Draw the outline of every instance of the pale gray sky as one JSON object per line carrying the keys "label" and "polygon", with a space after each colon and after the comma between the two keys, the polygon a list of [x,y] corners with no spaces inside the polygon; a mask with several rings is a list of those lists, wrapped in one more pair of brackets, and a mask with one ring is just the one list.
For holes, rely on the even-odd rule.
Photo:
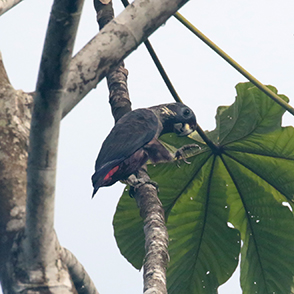
{"label": "pale gray sky", "polygon": [[[83,264],[96,284],[98,291],[102,294],[124,293],[135,294],[142,292],[142,273],[134,269],[120,254],[113,236],[112,219],[119,198],[124,186],[119,183],[111,187],[100,189],[95,198],[91,200],[92,188],[90,178],[93,172],[94,163],[102,142],[113,125],[113,120],[108,103],[108,93],[104,80],[62,121],[59,149],[56,201],[56,229],[61,244],[71,250]],[[294,0],[275,1],[271,0],[222,0],[194,1],[189,2],[180,12],[189,20],[263,83],[273,85],[290,98],[294,96],[293,78],[294,74]],[[236,83],[247,81],[242,76],[185,28],[176,19],[172,18],[154,33],[150,39],[160,59],[184,102],[193,109],[202,128],[212,130],[215,126],[214,118],[217,106],[231,104],[234,100]],[[14,87],[26,91],[34,91],[42,48],[52,1],[25,0],[15,8],[0,17],[0,48],[9,77]],[[144,46],[140,46],[126,61],[126,66],[129,71],[129,89],[133,108],[144,107],[173,101]],[[86,0],[76,43],[75,52],[84,46],[97,32],[96,18],[92,1]],[[219,289],[219,294],[240,294],[239,280],[239,271],[233,279]],[[119,0],[113,0],[116,15],[124,8]],[[293,125],[293,117],[287,114],[284,125]]]}

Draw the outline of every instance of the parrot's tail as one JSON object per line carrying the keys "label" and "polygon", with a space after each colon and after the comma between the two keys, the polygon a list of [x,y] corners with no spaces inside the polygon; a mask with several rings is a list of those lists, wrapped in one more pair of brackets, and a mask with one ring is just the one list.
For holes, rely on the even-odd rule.
{"label": "parrot's tail", "polygon": [[95,186],[92,194],[92,199],[98,190],[100,188],[98,187],[97,189]]}

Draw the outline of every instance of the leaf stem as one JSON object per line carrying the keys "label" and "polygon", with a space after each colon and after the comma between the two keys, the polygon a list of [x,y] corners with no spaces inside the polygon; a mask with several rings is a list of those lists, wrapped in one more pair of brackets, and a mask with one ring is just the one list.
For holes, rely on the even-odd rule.
{"label": "leaf stem", "polygon": [[234,60],[219,47],[194,26],[185,18],[178,12],[173,15],[177,19],[185,26],[205,43],[218,54],[224,59],[251,82],[268,96],[285,109],[293,115],[294,115],[294,108],[260,82],[239,64]]}
{"label": "leaf stem", "polygon": [[171,94],[177,103],[178,102],[183,103],[183,102],[176,91],[171,82],[159,59],[156,54],[151,44],[148,39],[144,42],[144,43],[157,68],[166,85],[169,90]]}
{"label": "leaf stem", "polygon": [[196,130],[203,140],[213,152],[215,154],[220,154],[220,146],[214,144],[213,141],[208,138],[205,133],[199,125],[198,123],[196,129]]}

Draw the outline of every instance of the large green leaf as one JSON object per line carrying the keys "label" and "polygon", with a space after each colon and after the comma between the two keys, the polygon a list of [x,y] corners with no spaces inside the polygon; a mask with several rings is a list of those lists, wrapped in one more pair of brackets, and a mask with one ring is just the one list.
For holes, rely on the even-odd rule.
{"label": "large green leaf", "polygon": [[229,212],[226,202],[226,186],[221,176],[224,171],[223,167],[220,163],[219,157],[211,156],[205,163],[199,171],[194,174],[193,180],[180,195],[174,204],[168,217],[167,225],[170,238],[169,252],[171,257],[168,273],[168,283],[169,293],[216,293],[218,286],[226,281],[231,275],[237,265],[240,246],[240,240],[238,231],[228,227],[227,223]]}
{"label": "large green leaf", "polygon": [[[200,148],[194,148],[187,153],[190,165],[181,162],[180,166],[175,162],[150,166],[148,170],[152,179],[158,182],[160,189],[159,196],[165,209],[170,240],[169,251],[171,260],[167,272],[168,292],[188,294],[217,293],[217,288],[231,276],[236,267],[240,250],[240,234],[243,241],[241,252],[241,284],[244,294],[284,294],[293,293],[294,259],[294,222],[292,210],[294,195],[294,129],[291,127],[281,128],[281,118],[284,113],[283,109],[250,83],[237,84],[237,95],[235,103],[229,107],[219,106],[216,117],[217,126],[215,130],[205,133],[214,143],[216,148],[209,149],[197,134],[193,134],[188,138],[181,138],[168,134],[160,138],[172,148],[196,142]],[[121,252],[135,267],[141,268],[144,256],[144,243],[143,224],[134,200],[129,197],[126,191],[119,202],[114,220],[115,236]],[[270,87],[276,93],[276,88]],[[285,96],[280,96],[287,101]]]}

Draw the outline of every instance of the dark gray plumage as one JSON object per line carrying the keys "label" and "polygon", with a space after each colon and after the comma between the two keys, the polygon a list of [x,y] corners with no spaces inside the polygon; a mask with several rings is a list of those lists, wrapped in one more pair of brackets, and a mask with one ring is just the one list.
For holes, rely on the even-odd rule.
{"label": "dark gray plumage", "polygon": [[152,162],[167,161],[172,160],[173,157],[167,149],[157,140],[159,136],[165,133],[174,132],[181,136],[189,135],[196,127],[196,119],[192,109],[181,103],[174,103],[160,105],[144,109],[139,109],[126,113],[115,125],[103,143],[95,165],[95,172],[92,177],[92,181],[94,189],[92,198],[101,186],[109,186],[120,180],[126,180],[129,176],[137,171],[149,158]]}

